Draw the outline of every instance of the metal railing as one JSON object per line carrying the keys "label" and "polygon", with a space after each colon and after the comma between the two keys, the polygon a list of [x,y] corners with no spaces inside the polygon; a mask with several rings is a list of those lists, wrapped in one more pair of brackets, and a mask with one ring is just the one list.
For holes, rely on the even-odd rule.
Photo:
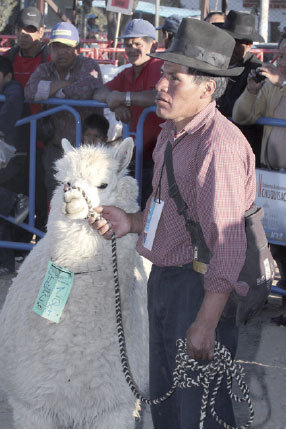
{"label": "metal railing", "polygon": [[[21,126],[30,122],[30,138],[29,171],[29,212],[28,223],[20,223],[18,226],[34,234],[39,237],[43,237],[45,233],[35,227],[35,196],[36,150],[37,120],[44,117],[63,111],[69,111],[74,116],[76,129],[76,146],[79,146],[81,142],[81,136],[82,130],[80,114],[77,111],[73,106],[105,107],[105,104],[95,101],[70,100],[66,99],[63,103],[63,99],[52,98],[45,101],[41,101],[40,103],[50,105],[58,105],[33,115],[28,116],[17,121],[16,126]],[[30,250],[34,246],[30,243],[4,241],[0,241],[0,247],[17,249]],[[6,217],[0,214],[0,217],[14,224],[14,218],[10,216]],[[4,101],[5,97],[1,95],[0,97],[0,101]]]}
{"label": "metal railing", "polygon": [[[20,126],[25,124],[30,123],[30,156],[29,179],[29,219],[28,223],[23,223],[18,226],[40,237],[44,236],[45,233],[35,228],[35,199],[36,145],[37,120],[44,117],[54,114],[61,111],[69,111],[74,117],[76,125],[76,148],[81,144],[81,119],[79,114],[74,107],[99,107],[103,108],[107,105],[93,100],[77,100],[52,98],[39,102],[43,104],[56,106],[17,121],[16,126]],[[143,149],[143,132],[145,120],[149,114],[156,111],[156,107],[152,106],[144,109],[139,118],[137,125],[136,133],[131,133],[128,126],[123,127],[123,138],[131,135],[135,135],[136,158],[135,159],[135,178],[137,179],[139,188],[139,201],[141,201],[142,179]],[[29,250],[35,246],[30,243],[0,241],[0,247]],[[286,127],[286,120],[282,119],[261,117],[257,120],[257,124]],[[271,292],[278,294],[285,295],[286,291],[273,285]],[[14,220],[11,216],[7,217],[0,215],[0,217],[14,224]],[[5,96],[0,96],[0,102],[5,100]]]}

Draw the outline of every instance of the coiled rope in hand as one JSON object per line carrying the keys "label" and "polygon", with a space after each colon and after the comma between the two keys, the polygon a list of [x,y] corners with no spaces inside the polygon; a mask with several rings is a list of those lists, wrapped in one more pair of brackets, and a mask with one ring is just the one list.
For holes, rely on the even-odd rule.
{"label": "coiled rope in hand", "polygon": [[[227,391],[231,399],[239,403],[243,402],[247,403],[249,410],[249,422],[237,428],[249,428],[254,418],[254,409],[249,394],[249,390],[244,378],[244,372],[242,366],[232,359],[229,350],[218,342],[215,343],[214,355],[212,360],[204,365],[200,364],[189,356],[186,351],[186,341],[178,338],[177,343],[178,351],[176,357],[176,366],[173,372],[173,384],[167,393],[155,399],[146,398],[140,394],[132,377],[130,372],[126,350],[126,345],[122,320],[120,292],[117,263],[116,240],[114,232],[112,234],[112,259],[114,280],[116,320],[122,369],[126,380],[130,388],[137,400],[149,405],[157,405],[165,401],[174,393],[177,388],[182,388],[201,387],[203,391],[200,414],[200,429],[204,428],[204,421],[206,416],[207,406],[209,403],[210,413],[220,426],[227,429],[232,429],[234,428],[222,420],[218,415],[215,409],[216,396],[223,382],[225,376]],[[65,190],[73,188],[79,190],[82,194],[89,208],[89,217],[96,218],[100,217],[93,209],[90,201],[87,197],[85,192],[80,187],[72,187],[69,183]],[[241,397],[233,393],[232,386],[233,381],[237,382],[238,387],[242,393]],[[193,372],[195,376],[191,377],[189,372]]]}

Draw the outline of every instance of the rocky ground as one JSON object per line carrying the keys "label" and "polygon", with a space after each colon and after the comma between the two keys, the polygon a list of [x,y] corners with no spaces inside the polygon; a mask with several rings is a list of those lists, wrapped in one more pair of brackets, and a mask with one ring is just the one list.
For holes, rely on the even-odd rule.
{"label": "rocky ground", "polygon": [[[281,312],[281,296],[271,295],[262,313],[247,325],[241,328],[237,359],[245,368],[247,382],[249,385],[251,396],[255,411],[255,417],[252,428],[286,428],[286,327],[279,327],[271,322],[271,317],[278,316]],[[13,428],[11,411],[4,396],[0,394],[0,429],[7,428]],[[3,303],[12,280],[12,277],[0,278],[0,308]],[[235,407],[238,421],[238,426],[247,420],[247,407],[244,403]]]}

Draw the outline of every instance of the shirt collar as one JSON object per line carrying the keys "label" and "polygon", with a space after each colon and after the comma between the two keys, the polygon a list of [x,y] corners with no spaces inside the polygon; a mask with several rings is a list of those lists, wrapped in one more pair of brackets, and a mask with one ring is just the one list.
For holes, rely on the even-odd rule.
{"label": "shirt collar", "polygon": [[210,102],[205,108],[192,118],[188,124],[181,130],[176,135],[175,126],[175,125],[172,121],[172,125],[171,130],[174,139],[180,138],[179,137],[186,132],[189,134],[192,134],[199,130],[200,128],[204,127],[207,122],[213,117],[215,113],[216,103],[215,101]]}

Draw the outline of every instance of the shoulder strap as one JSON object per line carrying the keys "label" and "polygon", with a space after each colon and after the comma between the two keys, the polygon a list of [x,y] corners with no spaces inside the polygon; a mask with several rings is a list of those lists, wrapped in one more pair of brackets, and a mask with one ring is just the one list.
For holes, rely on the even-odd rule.
{"label": "shoulder strap", "polygon": [[[172,151],[172,146],[170,142],[168,142],[166,148],[164,156],[164,161],[165,161],[167,177],[168,181],[169,195],[174,201],[176,205],[178,214],[183,216],[185,221],[185,225],[188,232],[189,232],[194,253],[194,260],[198,260],[200,262],[205,264],[209,264],[212,255],[205,241],[201,227],[199,223],[194,221],[189,218],[187,211],[188,207],[186,203],[182,197],[175,179],[174,173]],[[180,143],[177,140],[176,144]],[[180,140],[185,136],[184,134]]]}

